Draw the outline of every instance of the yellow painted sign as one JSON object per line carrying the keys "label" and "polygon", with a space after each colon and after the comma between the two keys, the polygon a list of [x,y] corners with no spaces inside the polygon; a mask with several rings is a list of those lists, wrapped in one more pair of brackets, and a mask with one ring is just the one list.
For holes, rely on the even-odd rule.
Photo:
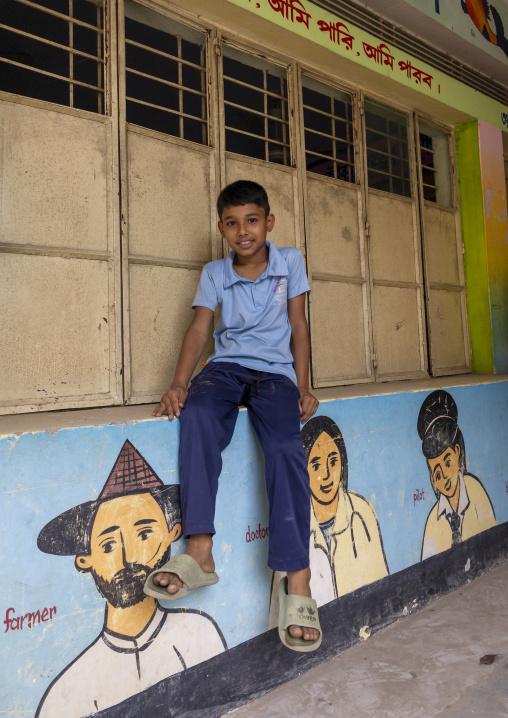
{"label": "yellow painted sign", "polygon": [[371,34],[310,2],[298,0],[228,0],[233,4],[260,16],[279,26],[308,39],[346,58],[442,102],[475,118],[481,119],[508,132],[508,107],[466,85],[395,47],[391,47]]}

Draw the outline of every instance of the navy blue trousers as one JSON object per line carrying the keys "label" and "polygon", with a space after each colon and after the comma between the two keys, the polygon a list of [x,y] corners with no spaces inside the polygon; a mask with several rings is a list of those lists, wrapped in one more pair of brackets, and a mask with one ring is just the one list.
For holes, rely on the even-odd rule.
{"label": "navy blue trousers", "polygon": [[281,571],[296,571],[309,567],[310,511],[310,490],[308,473],[300,433],[299,391],[293,382],[283,375],[247,369],[235,363],[223,362],[211,362],[192,381],[185,406],[180,415],[180,429],[179,467],[183,530],[185,536],[200,533],[215,534],[214,519],[218,480],[222,467],[221,453],[232,439],[240,404],[246,407],[264,453],[266,482],[269,507],[269,568]]}

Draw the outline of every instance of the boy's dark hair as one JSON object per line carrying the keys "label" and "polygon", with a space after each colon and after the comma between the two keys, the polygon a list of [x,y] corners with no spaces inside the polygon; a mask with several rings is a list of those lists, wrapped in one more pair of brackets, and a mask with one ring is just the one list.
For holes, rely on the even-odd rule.
{"label": "boy's dark hair", "polygon": [[239,180],[226,186],[220,193],[217,200],[217,209],[220,220],[222,218],[222,214],[225,208],[229,206],[243,206],[247,204],[254,204],[265,210],[265,218],[270,214],[270,207],[266,190],[259,184],[255,182],[247,180]]}

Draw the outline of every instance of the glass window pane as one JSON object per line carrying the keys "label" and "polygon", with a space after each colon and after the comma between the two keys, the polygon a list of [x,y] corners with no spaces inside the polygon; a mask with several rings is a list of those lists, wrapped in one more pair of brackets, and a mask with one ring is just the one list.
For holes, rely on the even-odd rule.
{"label": "glass window pane", "polygon": [[100,111],[100,109],[102,100],[102,94],[89,88],[78,85],[74,85],[74,99],[73,106],[79,109],[94,112]]}
{"label": "glass window pane", "polygon": [[97,63],[92,60],[87,59],[75,54],[73,62],[74,64],[73,69],[74,79],[80,82],[96,86],[98,81]]}
{"label": "glass window pane", "polygon": [[195,93],[187,92],[183,91],[183,110],[184,114],[189,115],[198,118],[202,118],[206,110],[203,106],[204,102],[204,98],[202,96]]}
{"label": "glass window pane", "polygon": [[[264,137],[265,133],[265,118],[261,115],[256,114],[236,107],[225,105],[225,120],[226,128],[233,129],[240,129],[242,132]],[[227,146],[228,152],[229,147]]]}
{"label": "glass window pane", "polygon": [[[302,80],[302,94],[304,106],[304,132],[306,153],[307,171],[349,182],[355,182],[354,159],[354,150],[351,96],[343,92],[304,76]],[[351,163],[345,167],[344,162]]]}
{"label": "glass window pane", "polygon": [[260,112],[264,112],[266,95],[261,92],[253,91],[252,88],[241,85],[225,78],[224,81],[224,97],[225,101],[239,105]]}
{"label": "glass window pane", "polygon": [[368,184],[370,188],[376,189],[404,196],[412,196],[410,178],[410,166],[408,140],[408,121],[407,116],[390,108],[367,100],[365,104],[365,115],[368,179]]}
{"label": "glass window pane", "polygon": [[69,84],[64,80],[60,80],[46,75],[38,74],[29,69],[21,68],[17,66],[4,65],[0,61],[0,88],[4,91],[23,95],[24,96],[68,106],[70,103],[70,97]]}
{"label": "glass window pane", "polygon": [[[98,26],[98,19],[97,6],[95,3],[88,0],[73,0],[73,13],[75,18],[93,26]],[[64,13],[68,12],[68,0],[51,0],[51,2],[44,0],[44,4],[48,7],[53,5],[66,6],[67,10],[63,11]],[[59,12],[63,12],[60,8]],[[100,14],[99,16],[99,24],[100,22]],[[53,9],[57,9],[55,6]]]}
{"label": "glass window pane", "polygon": [[75,24],[73,28],[73,46],[75,49],[93,56],[97,54],[97,35],[96,31],[78,24]]}
{"label": "glass window pane", "polygon": [[[55,103],[100,113],[104,113],[104,92],[103,34],[101,29],[103,21],[102,3],[85,0],[75,0],[71,3],[66,0],[35,0],[29,5],[13,0],[0,0],[0,24],[7,27],[0,30],[0,90]],[[84,87],[76,94],[77,82],[93,86],[88,93]],[[52,11],[64,14],[64,18],[56,16]],[[23,33],[34,36],[27,38]],[[93,27],[83,26],[84,22]]]}
{"label": "glass window pane", "polygon": [[[127,121],[158,131],[202,144],[207,144],[206,62],[204,34],[127,0],[125,4],[126,64]],[[158,107],[141,107],[139,103],[149,103]]]}
{"label": "glass window pane", "polygon": [[206,144],[207,132],[206,123],[204,122],[185,117],[183,121],[184,127],[184,135],[186,139],[201,144]]}
{"label": "glass window pane", "polygon": [[306,130],[315,130],[326,134],[333,135],[333,118],[324,114],[313,111],[306,106],[304,106],[304,125]]}
{"label": "glass window pane", "polygon": [[452,200],[450,166],[449,143],[448,137],[444,132],[420,122],[419,148],[424,199],[446,206],[452,206]]}
{"label": "glass window pane", "polygon": [[176,88],[163,83],[140,76],[127,71],[126,78],[126,84],[127,96],[138,100],[165,108],[171,109],[178,113],[179,107],[179,90]]}
{"label": "glass window pane", "polygon": [[[319,85],[315,82],[311,82],[310,78],[304,76],[303,79],[302,86],[303,102],[305,106],[311,107],[326,113],[331,113],[331,103],[330,96],[321,90],[326,86],[320,85],[319,84],[320,91],[311,88]],[[312,87],[308,86],[312,83]]]}
{"label": "glass window pane", "polygon": [[268,161],[278,164],[287,165],[289,161],[289,152],[288,147],[277,144],[273,144],[269,142],[267,143],[268,155]]}
{"label": "glass window pane", "polygon": [[264,140],[241,134],[231,130],[226,129],[226,146],[228,151],[239,154],[263,160],[266,160],[265,151],[265,144]]}
{"label": "glass window pane", "polygon": [[150,107],[131,101],[127,101],[127,117],[129,122],[144,127],[163,133],[175,136],[180,136],[180,119],[177,114],[171,113],[167,111]]}
{"label": "glass window pane", "polygon": [[315,133],[305,131],[305,147],[308,152],[316,153],[325,157],[332,158],[333,156],[333,139],[330,137],[319,135]]}
{"label": "glass window pane", "polygon": [[[19,3],[15,0],[3,0],[0,4],[0,23],[37,36],[47,40],[68,46],[69,44],[69,25],[67,20],[45,12],[41,9]],[[63,14],[68,15],[69,10],[68,5]]]}
{"label": "glass window pane", "polygon": [[270,63],[225,45],[223,49],[223,79],[226,132],[226,150],[232,152],[285,165],[290,165],[289,130],[286,70]]}

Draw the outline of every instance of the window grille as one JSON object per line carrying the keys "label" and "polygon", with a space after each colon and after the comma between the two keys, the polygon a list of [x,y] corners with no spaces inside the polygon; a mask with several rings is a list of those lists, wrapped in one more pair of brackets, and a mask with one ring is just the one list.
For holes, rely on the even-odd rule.
{"label": "window grille", "polygon": [[370,188],[384,191],[408,197],[412,196],[411,189],[407,117],[401,113],[370,101],[365,101],[365,116],[367,159],[368,183]]}
{"label": "window grille", "polygon": [[104,86],[104,21],[102,0],[41,0],[37,2],[29,0],[0,0],[0,90],[101,114],[105,113]]}
{"label": "window grille", "polygon": [[354,147],[354,136],[351,95],[345,93],[304,76],[302,80],[302,86],[306,167],[307,171],[353,183],[355,182]]}
{"label": "window grille", "polygon": [[226,150],[235,153],[283,165],[291,165],[290,149],[287,86],[286,70],[275,65],[225,46],[223,57],[223,85],[224,93]]}
{"label": "window grille", "polygon": [[207,100],[206,95],[206,43],[204,34],[132,3],[126,3],[125,35],[126,39],[126,114],[128,122],[157,131],[201,144],[208,144]]}
{"label": "window grille", "polygon": [[425,200],[446,206],[452,206],[449,148],[448,136],[444,132],[419,122],[419,148],[423,194]]}

